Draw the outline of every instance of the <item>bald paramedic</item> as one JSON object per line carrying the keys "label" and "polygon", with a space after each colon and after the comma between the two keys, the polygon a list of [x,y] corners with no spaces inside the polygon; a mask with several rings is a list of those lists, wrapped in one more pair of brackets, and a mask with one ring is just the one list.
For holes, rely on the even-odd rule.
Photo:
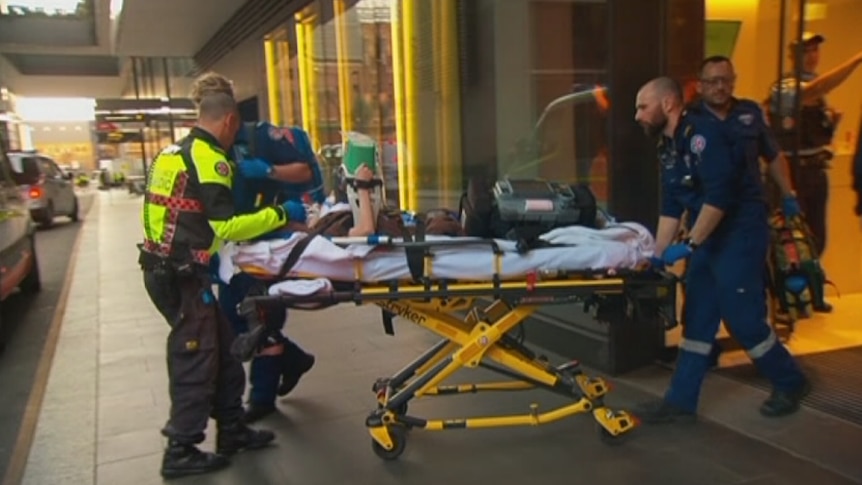
{"label": "bald paramedic", "polygon": [[[162,432],[169,440],[162,461],[162,475],[167,478],[214,471],[229,465],[227,456],[243,449],[264,447],[275,438],[272,432],[251,430],[242,422],[245,375],[241,363],[231,355],[230,348],[234,335],[212,292],[208,268],[211,257],[224,241],[249,240],[288,224],[289,215],[305,211],[299,203],[289,202],[276,206],[263,207],[251,213],[239,214],[235,211],[232,193],[232,179],[235,168],[225,150],[232,146],[240,124],[236,101],[231,94],[221,93],[201,98],[198,123],[184,139],[161,152],[153,162],[148,177],[142,216],[144,232],[139,261],[143,270],[145,287],[153,303],[171,327],[167,342],[167,360],[171,405],[170,416]],[[204,434],[210,415],[217,421],[216,453],[203,452],[196,447],[205,439]]]}
{"label": "bald paramedic", "polygon": [[[712,116],[684,110],[682,90],[676,82],[668,78],[658,78],[646,84],[637,95],[635,118],[649,134],[658,138],[661,176],[661,207],[656,239],[656,266],[672,265],[683,258],[690,258],[686,278],[685,324],[677,364],[668,390],[662,399],[642,406],[639,415],[649,424],[696,418],[701,385],[710,365],[710,357],[719,325],[722,319],[753,361],[759,372],[771,382],[774,391],[759,409],[764,416],[776,417],[794,413],[811,387],[795,361],[766,322],[765,266],[768,237],[767,214],[757,157],[746,157],[747,145],[735,143],[728,124]],[[692,223],[688,239],[672,245],[680,225],[680,218],[685,211],[689,212]]]}

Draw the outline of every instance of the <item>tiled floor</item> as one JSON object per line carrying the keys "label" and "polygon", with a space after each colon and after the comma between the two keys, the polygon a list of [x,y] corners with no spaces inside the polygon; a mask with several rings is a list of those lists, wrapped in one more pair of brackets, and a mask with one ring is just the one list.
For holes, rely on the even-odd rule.
{"label": "tiled floor", "polygon": [[[277,444],[269,449],[237,456],[232,467],[218,474],[181,480],[177,483],[236,484],[423,484],[512,483],[529,480],[539,483],[666,484],[831,484],[854,483],[805,460],[711,422],[691,426],[637,429],[623,446],[608,446],[599,440],[591,416],[577,416],[541,427],[435,432],[411,431],[405,454],[397,462],[383,462],[373,454],[364,421],[375,402],[370,388],[375,378],[395,372],[435,341],[429,333],[405,321],[396,321],[396,336],[383,335],[378,309],[343,305],[320,312],[292,312],[288,326],[291,337],[318,356],[318,364],[293,393],[279,404],[282,412],[263,423],[277,432]],[[86,222],[65,320],[24,482],[28,485],[80,484],[143,485],[162,483],[158,473],[163,441],[159,434],[168,410],[164,348],[167,328],[145,297],[136,263],[139,200],[103,194]],[[410,413],[422,417],[451,417],[526,412],[531,401],[540,403],[540,412],[565,402],[559,397],[534,391],[518,394],[469,395],[431,398],[411,403]],[[607,400],[610,406],[626,408],[651,395],[619,380]],[[734,413],[757,422],[756,406],[735,407]],[[204,446],[212,447],[214,437],[211,432]]]}

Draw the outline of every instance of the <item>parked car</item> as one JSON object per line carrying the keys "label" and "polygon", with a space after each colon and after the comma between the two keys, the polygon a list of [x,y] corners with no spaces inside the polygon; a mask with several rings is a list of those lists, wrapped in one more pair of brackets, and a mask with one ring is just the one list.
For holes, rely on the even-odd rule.
{"label": "parked car", "polygon": [[74,190],[74,181],[71,173],[64,173],[53,160],[45,156],[32,152],[10,152],[9,156],[14,180],[18,184],[28,201],[30,214],[33,220],[46,227],[52,225],[55,216],[68,216],[73,222],[79,220],[79,202]]}
{"label": "parked car", "polygon": [[41,289],[41,284],[37,254],[35,248],[35,226],[30,216],[27,200],[13,177],[13,170],[3,150],[0,148],[0,303],[18,288],[27,293],[35,293]]}

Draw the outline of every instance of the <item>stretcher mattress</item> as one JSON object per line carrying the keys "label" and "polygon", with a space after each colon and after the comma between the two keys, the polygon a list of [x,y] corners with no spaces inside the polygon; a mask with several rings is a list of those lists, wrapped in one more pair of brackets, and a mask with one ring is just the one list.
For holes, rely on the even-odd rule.
{"label": "stretcher mattress", "polygon": [[[499,269],[499,277],[504,280],[520,279],[532,272],[576,271],[618,269],[633,269],[654,253],[654,239],[646,228],[636,223],[617,223],[601,230],[577,226],[556,229],[541,236],[542,240],[556,246],[533,249],[524,254],[518,253],[514,241],[495,240],[502,253],[498,267],[494,251],[487,241],[474,238],[453,238],[442,236],[427,236],[428,242],[457,239],[465,245],[430,247],[433,256],[429,277],[462,281],[491,281]],[[357,244],[342,247],[323,237],[317,236],[312,239],[286,277],[322,278],[333,281],[345,281],[380,282],[412,279],[404,247]],[[219,278],[227,282],[237,272],[253,273],[262,276],[276,276],[292,249],[305,234],[296,232],[285,239],[261,241],[252,243],[227,243],[220,252]]]}

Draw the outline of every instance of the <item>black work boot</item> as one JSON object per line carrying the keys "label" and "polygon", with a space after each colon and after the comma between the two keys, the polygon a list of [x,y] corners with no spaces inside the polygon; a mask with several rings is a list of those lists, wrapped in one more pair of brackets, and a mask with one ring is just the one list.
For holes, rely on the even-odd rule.
{"label": "black work boot", "polygon": [[[285,344],[285,361],[282,373],[282,380],[277,392],[278,396],[285,396],[291,392],[296,386],[302,376],[312,368],[315,362],[315,358],[312,354],[307,354],[292,343]],[[292,348],[288,348],[289,344]]]}
{"label": "black work boot", "polygon": [[278,409],[273,405],[265,405],[250,403],[243,414],[243,421],[248,424],[258,421],[275,412]]}
{"label": "black work boot", "polygon": [[263,448],[270,444],[276,438],[273,432],[266,430],[255,430],[248,427],[243,423],[237,423],[227,426],[219,425],[216,443],[216,449],[217,453],[227,456],[232,455],[242,450],[251,450]]}
{"label": "black work boot", "polygon": [[695,414],[681,409],[674,405],[669,403],[663,399],[643,403],[637,407],[634,412],[635,416],[645,423],[650,424],[661,424],[677,422],[682,423],[694,423],[697,418]]}
{"label": "black work boot", "polygon": [[161,475],[166,479],[213,472],[227,467],[230,463],[226,457],[216,454],[208,452],[203,452],[193,445],[187,445],[174,441],[170,441],[167,448],[164,453],[161,470]]}
{"label": "black work boot", "polygon": [[789,415],[794,413],[799,409],[801,402],[811,391],[811,384],[806,380],[797,391],[791,392],[773,390],[769,398],[766,399],[760,408],[760,413],[767,417],[779,417]]}
{"label": "black work boot", "polygon": [[817,302],[813,305],[813,310],[818,313],[831,313],[833,310],[833,306],[829,303],[825,301]]}

